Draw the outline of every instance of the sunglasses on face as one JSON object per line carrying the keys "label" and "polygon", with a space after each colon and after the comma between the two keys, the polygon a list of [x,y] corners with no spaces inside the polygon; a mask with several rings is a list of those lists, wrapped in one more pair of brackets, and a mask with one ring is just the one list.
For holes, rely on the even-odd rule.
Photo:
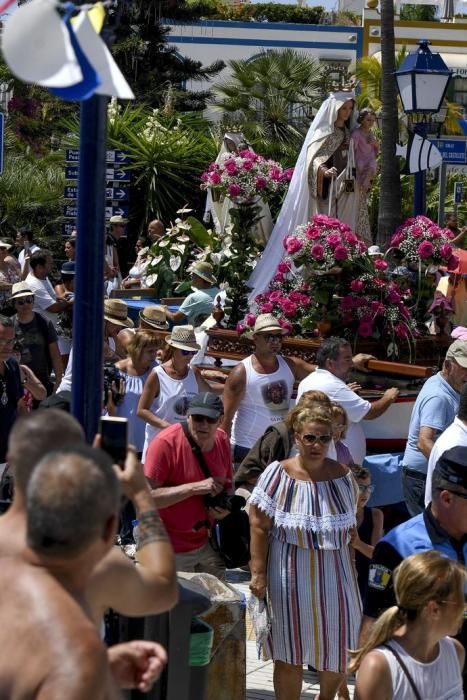
{"label": "sunglasses on face", "polygon": [[283,335],[281,334],[262,334],[266,341],[269,342],[279,342],[283,340]]}
{"label": "sunglasses on face", "polygon": [[372,494],[374,490],[374,486],[372,485],[360,485],[358,486],[360,494],[366,494],[364,493]]}
{"label": "sunglasses on face", "polygon": [[196,423],[201,423],[205,421],[209,424],[215,424],[218,420],[218,418],[213,418],[208,416],[202,415],[191,415],[193,421],[198,422]]}
{"label": "sunglasses on face", "polygon": [[180,351],[183,356],[195,355],[197,351],[193,350],[194,351],[185,350],[181,349]]}
{"label": "sunglasses on face", "polygon": [[15,304],[19,305],[20,306],[27,304],[32,304],[33,302],[33,297],[31,296],[29,297],[24,297],[23,299],[19,299],[15,300]]}
{"label": "sunglasses on face", "polygon": [[304,444],[311,445],[317,442],[321,443],[322,445],[326,445],[330,443],[333,437],[329,434],[318,435],[312,434],[305,434],[300,436]]}

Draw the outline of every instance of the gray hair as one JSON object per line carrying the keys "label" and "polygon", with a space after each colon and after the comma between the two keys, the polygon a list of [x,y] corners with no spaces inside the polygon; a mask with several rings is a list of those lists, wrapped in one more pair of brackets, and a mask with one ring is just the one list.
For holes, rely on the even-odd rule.
{"label": "gray hair", "polygon": [[49,409],[40,409],[18,419],[10,432],[8,446],[8,460],[13,470],[16,485],[25,492],[31,475],[36,465],[51,449],[60,450],[85,444],[85,437],[83,429],[76,419],[64,411],[53,408]]}
{"label": "gray hair", "polygon": [[343,338],[333,336],[324,340],[321,344],[316,354],[316,361],[317,365],[320,369],[324,368],[327,360],[338,360],[339,358],[341,348],[351,347],[349,341]]}
{"label": "gray hair", "polygon": [[119,509],[120,486],[110,458],[102,451],[87,446],[51,452],[41,460],[32,473],[27,489],[26,507],[27,513],[27,543],[35,552],[53,557],[71,558],[84,552],[91,544],[102,536],[111,516],[116,517]]}

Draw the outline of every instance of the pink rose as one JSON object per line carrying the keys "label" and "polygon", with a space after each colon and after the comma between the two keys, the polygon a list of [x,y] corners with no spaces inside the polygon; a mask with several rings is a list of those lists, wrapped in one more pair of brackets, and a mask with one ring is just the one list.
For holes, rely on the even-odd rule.
{"label": "pink rose", "polygon": [[423,230],[421,226],[416,225],[414,226],[413,226],[411,230],[411,234],[413,238],[420,238],[423,234]]}
{"label": "pink rose", "polygon": [[269,177],[274,181],[280,181],[282,173],[281,174],[281,169],[277,167],[271,167],[269,171]]}
{"label": "pink rose", "polygon": [[386,287],[387,283],[386,281],[379,278],[375,278],[373,281],[374,286],[381,289]]}
{"label": "pink rose", "polygon": [[218,185],[221,181],[221,177],[219,173],[217,172],[212,172],[209,177],[210,184],[216,186],[214,185]]}
{"label": "pink rose", "polygon": [[352,296],[348,295],[342,298],[340,304],[340,309],[345,312],[350,311],[353,309],[354,305],[354,300]]}
{"label": "pink rose", "polygon": [[244,332],[246,328],[245,324],[242,322],[238,322],[236,326],[236,331],[239,335],[243,333],[245,333]]}
{"label": "pink rose", "polygon": [[297,310],[297,305],[288,299],[284,299],[281,303],[281,308],[283,312],[286,317],[292,317],[296,314]]}
{"label": "pink rose", "polygon": [[357,244],[358,240],[357,236],[351,231],[349,231],[344,234],[344,240],[349,244],[353,245]]}
{"label": "pink rose", "polygon": [[431,257],[433,255],[434,249],[433,244],[428,241],[425,240],[418,246],[417,251],[419,255],[422,259],[427,259]]}
{"label": "pink rose", "polygon": [[209,181],[209,176],[208,172],[203,172],[200,178],[201,182],[205,183]]}
{"label": "pink rose", "polygon": [[267,186],[267,179],[261,176],[256,179],[255,186],[256,190],[259,191],[265,189]]}
{"label": "pink rose", "polygon": [[274,304],[270,302],[265,302],[267,303],[263,303],[260,307],[260,312],[261,314],[270,313],[272,312],[274,308]]}
{"label": "pink rose", "polygon": [[374,262],[374,267],[379,270],[382,271],[386,270],[388,267],[388,263],[384,260],[380,259],[376,259]]}
{"label": "pink rose", "polygon": [[408,334],[408,332],[407,328],[404,323],[398,322],[394,327],[394,329],[395,333],[398,338],[403,339],[407,338]]}
{"label": "pink rose", "polygon": [[399,292],[394,289],[391,289],[388,293],[387,299],[390,304],[396,304],[401,301],[401,297],[399,293]]}
{"label": "pink rose", "polygon": [[385,308],[385,306],[378,301],[374,300],[370,302],[370,307],[372,311],[375,315],[382,314],[380,315],[384,314]]}
{"label": "pink rose", "polygon": [[335,233],[331,233],[326,236],[326,243],[333,247],[335,247],[341,243],[341,239],[339,235]]}
{"label": "pink rose", "polygon": [[254,165],[252,161],[248,159],[246,159],[242,164],[242,170],[245,171],[249,171],[253,168],[253,164]]}
{"label": "pink rose", "polygon": [[356,293],[360,293],[363,292],[364,288],[364,284],[362,280],[360,280],[356,279],[351,282],[350,287],[352,291]]}
{"label": "pink rose", "polygon": [[359,324],[357,331],[359,336],[364,337],[371,337],[373,333],[373,326],[371,322],[371,320],[363,319],[362,319]]}
{"label": "pink rose", "polygon": [[284,181],[290,182],[292,178],[294,170],[293,168],[288,168],[283,171],[281,179]]}
{"label": "pink rose", "polygon": [[244,149],[240,151],[238,155],[243,158],[245,158],[254,159],[256,155],[253,150],[248,149]]}
{"label": "pink rose", "polygon": [[322,260],[324,256],[324,247],[320,244],[317,243],[312,246],[310,253],[311,257],[312,257],[316,260]]}
{"label": "pink rose", "polygon": [[289,272],[290,270],[290,263],[286,261],[281,261],[278,266],[277,271],[285,274]]}
{"label": "pink rose", "polygon": [[447,267],[448,271],[450,271],[454,270],[458,267],[459,263],[459,259],[456,255],[452,255],[447,262]]}
{"label": "pink rose", "polygon": [[301,250],[303,246],[303,242],[298,238],[291,236],[287,238],[286,247],[287,252],[292,255],[296,253]]}
{"label": "pink rose", "polygon": [[400,244],[402,241],[404,237],[401,233],[395,233],[391,239],[390,243],[390,247],[392,247],[397,248]]}
{"label": "pink rose", "polygon": [[338,261],[342,261],[348,258],[348,250],[345,246],[341,245],[339,245],[335,248],[334,252],[334,256],[337,262]]}
{"label": "pink rose", "polygon": [[295,303],[300,303],[301,301],[302,294],[298,291],[297,290],[293,290],[293,291],[289,293],[289,299]]}
{"label": "pink rose", "polygon": [[242,191],[240,186],[234,183],[228,186],[228,193],[230,197],[236,197],[240,195],[241,195]]}
{"label": "pink rose", "polygon": [[439,252],[443,258],[448,259],[452,256],[452,246],[447,243],[444,243],[440,248]]}
{"label": "pink rose", "polygon": [[284,279],[284,275],[280,272],[278,272],[274,275],[273,280],[273,281],[278,282],[283,282],[285,278]]}
{"label": "pink rose", "polygon": [[330,218],[324,215],[320,214],[317,214],[313,216],[312,223],[313,223],[318,226],[327,226],[331,220]]}
{"label": "pink rose", "polygon": [[224,168],[227,173],[231,176],[235,175],[238,171],[235,161],[226,161],[224,164]]}
{"label": "pink rose", "polygon": [[247,326],[252,327],[254,326],[256,321],[256,318],[255,314],[251,313],[250,313],[246,315],[245,320]]}
{"label": "pink rose", "polygon": [[279,319],[279,324],[280,324],[282,328],[286,330],[288,334],[292,333],[293,329],[293,328],[292,324],[288,321],[284,319]]}
{"label": "pink rose", "polygon": [[356,248],[358,253],[362,254],[368,251],[368,246],[362,241],[358,240],[356,244]]}
{"label": "pink rose", "polygon": [[275,291],[274,291],[270,294],[269,299],[270,301],[275,303],[280,301],[281,300],[283,296],[281,291],[277,290]]}
{"label": "pink rose", "polygon": [[411,318],[411,314],[409,310],[403,303],[399,303],[398,306],[400,314],[404,317],[404,319],[408,320]]}
{"label": "pink rose", "polygon": [[310,297],[305,294],[301,294],[300,303],[302,306],[306,307],[310,306],[310,305],[312,301]]}
{"label": "pink rose", "polygon": [[308,226],[305,232],[306,237],[312,240],[315,240],[320,237],[321,233],[319,228],[315,226]]}

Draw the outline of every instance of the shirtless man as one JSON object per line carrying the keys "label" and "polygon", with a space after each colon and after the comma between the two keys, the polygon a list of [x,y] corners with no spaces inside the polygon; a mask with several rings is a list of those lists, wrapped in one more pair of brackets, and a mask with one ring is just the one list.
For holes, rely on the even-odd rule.
{"label": "shirtless man", "polygon": [[0,571],[0,584],[2,592],[0,603],[0,643],[5,652],[0,660],[0,697],[46,700],[65,698],[69,700],[109,700],[122,697],[107,660],[107,652],[87,611],[85,591],[91,571],[112,547],[117,528],[120,488],[110,459],[101,451],[84,446],[50,453],[36,467],[28,485],[26,500],[26,548],[16,557],[4,557]]}
{"label": "shirtless man", "polygon": [[[88,582],[87,594],[94,621],[100,625],[104,611],[109,607],[126,616],[140,616],[160,613],[170,609],[177,603],[178,589],[173,550],[161,523],[141,467],[134,454],[130,452],[123,470],[117,472],[123,491],[133,502],[139,522],[138,566],[128,559],[119,548],[113,547],[96,566]],[[43,409],[17,420],[10,434],[7,460],[12,469],[15,482],[15,494],[12,506],[0,519],[0,556],[14,555],[24,547],[26,530],[26,515],[25,511],[27,487],[36,465],[51,447],[58,449],[84,444],[84,434],[80,425],[73,417],[62,411],[54,409]]]}

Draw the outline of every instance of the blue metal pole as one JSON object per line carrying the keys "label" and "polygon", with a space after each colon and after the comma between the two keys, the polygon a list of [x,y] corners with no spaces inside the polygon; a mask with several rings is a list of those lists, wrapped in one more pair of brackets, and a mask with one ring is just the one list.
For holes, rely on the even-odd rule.
{"label": "blue metal pole", "polygon": [[[425,215],[426,211],[426,171],[424,170],[414,174],[414,188],[413,211],[414,216],[421,215]],[[420,122],[416,124],[415,123],[413,128],[414,132],[424,138],[427,136],[427,124],[424,122]]]}
{"label": "blue metal pole", "polygon": [[107,98],[96,95],[82,103],[80,129],[80,162],[78,184],[78,201],[75,294],[73,328],[73,358],[72,413],[83,426],[87,440],[91,442],[97,430],[102,407],[103,319],[104,257],[105,235],[105,186]]}

